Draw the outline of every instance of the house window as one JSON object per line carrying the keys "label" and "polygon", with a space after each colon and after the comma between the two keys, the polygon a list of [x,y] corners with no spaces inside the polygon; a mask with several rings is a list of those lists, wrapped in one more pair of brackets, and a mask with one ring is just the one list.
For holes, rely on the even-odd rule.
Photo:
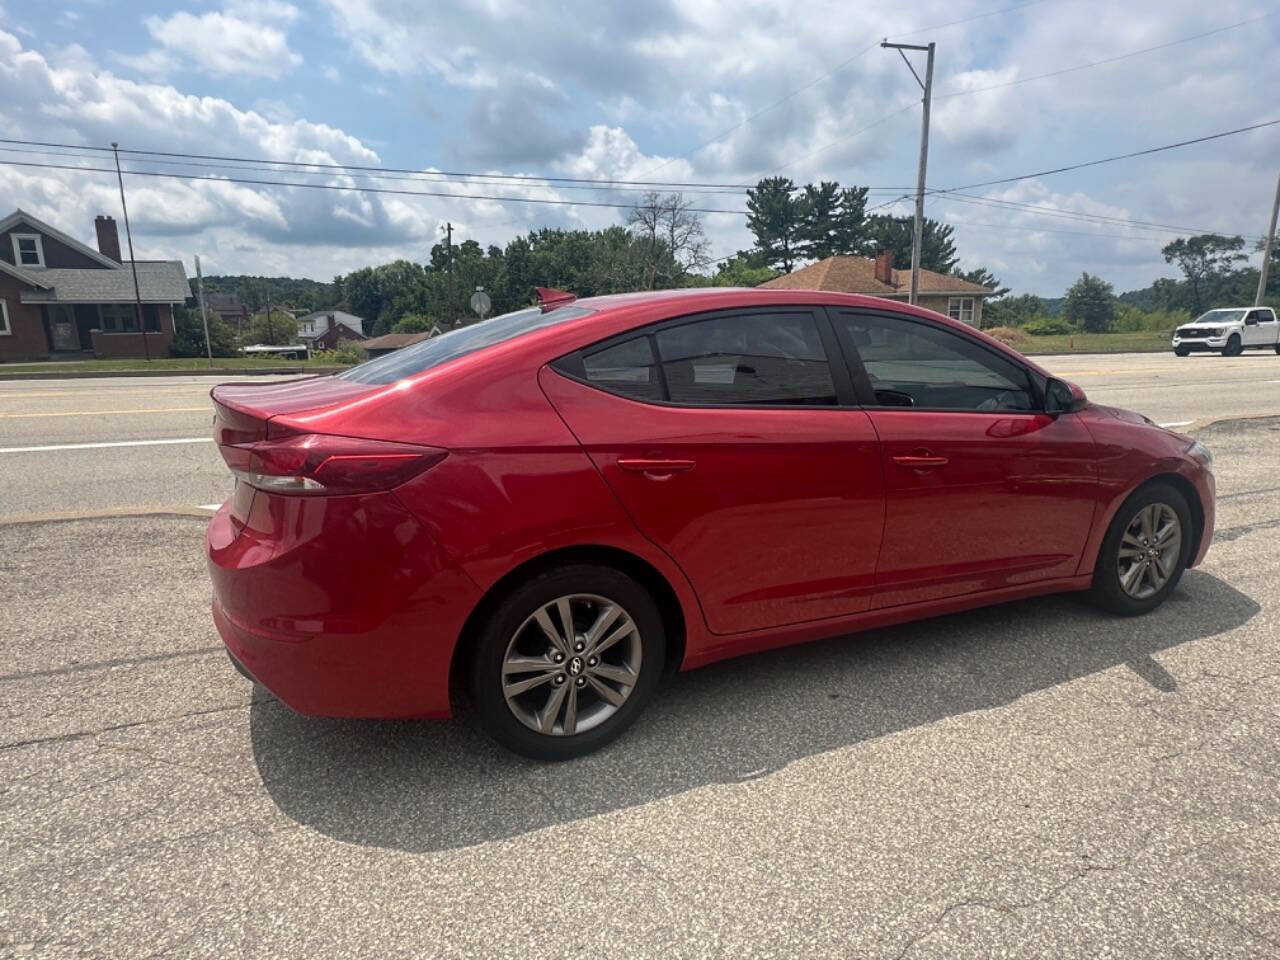
{"label": "house window", "polygon": [[15,234],[11,234],[14,252],[14,261],[18,266],[45,267],[42,238],[39,234]]}
{"label": "house window", "polygon": [[102,331],[107,333],[124,332],[138,332],[136,306],[128,303],[107,303],[99,305],[100,322]]}
{"label": "house window", "polygon": [[958,320],[972,327],[974,320],[974,298],[968,297],[949,297],[948,314],[951,319]]}
{"label": "house window", "polygon": [[0,298],[0,335],[10,335],[12,331],[10,324],[6,300]]}

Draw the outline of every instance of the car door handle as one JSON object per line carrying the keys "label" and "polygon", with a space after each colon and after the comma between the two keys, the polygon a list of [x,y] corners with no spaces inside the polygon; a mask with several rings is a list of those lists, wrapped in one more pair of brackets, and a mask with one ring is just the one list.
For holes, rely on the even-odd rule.
{"label": "car door handle", "polygon": [[894,463],[905,468],[920,470],[935,469],[946,465],[949,461],[948,457],[922,453],[914,453],[907,455],[899,455],[892,458]]}
{"label": "car door handle", "polygon": [[695,465],[694,460],[640,458],[619,458],[616,462],[620,469],[633,473],[641,473],[649,479],[659,481],[667,480],[676,473],[686,472],[693,469]]}

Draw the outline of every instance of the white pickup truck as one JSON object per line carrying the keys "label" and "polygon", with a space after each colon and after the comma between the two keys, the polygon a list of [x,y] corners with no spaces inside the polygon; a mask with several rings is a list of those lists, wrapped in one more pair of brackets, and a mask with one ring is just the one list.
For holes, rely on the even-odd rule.
{"label": "white pickup truck", "polygon": [[1193,352],[1217,352],[1225,356],[1238,356],[1244,349],[1271,348],[1280,355],[1280,324],[1273,309],[1269,307],[1212,309],[1193,321],[1174,330],[1172,337],[1173,352],[1182,358]]}

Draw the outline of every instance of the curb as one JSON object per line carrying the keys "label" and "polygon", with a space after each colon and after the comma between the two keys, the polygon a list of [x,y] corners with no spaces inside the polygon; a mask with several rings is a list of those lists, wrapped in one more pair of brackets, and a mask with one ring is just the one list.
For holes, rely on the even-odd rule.
{"label": "curb", "polygon": [[334,366],[309,368],[237,368],[227,367],[180,370],[161,370],[155,369],[88,371],[52,371],[25,373],[7,373],[0,367],[0,383],[23,380],[94,379],[105,378],[127,378],[172,376],[267,376],[290,375],[326,375],[345,371],[349,367]]}

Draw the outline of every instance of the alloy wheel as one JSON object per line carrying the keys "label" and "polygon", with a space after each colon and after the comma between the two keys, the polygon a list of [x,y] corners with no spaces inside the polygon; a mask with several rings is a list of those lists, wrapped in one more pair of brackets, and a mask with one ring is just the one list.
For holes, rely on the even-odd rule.
{"label": "alloy wheel", "polygon": [[501,685],[507,705],[524,726],[546,736],[571,736],[599,726],[617,713],[630,697],[640,676],[642,653],[641,635],[633,619],[621,605],[605,597],[589,594],[570,594],[544,604],[523,622],[510,639],[502,663]]}
{"label": "alloy wheel", "polygon": [[1135,599],[1144,600],[1159,592],[1176,572],[1181,551],[1182,539],[1181,524],[1177,514],[1168,504],[1154,503],[1141,508],[1126,527],[1119,546],[1117,565],[1120,585],[1126,594]]}

